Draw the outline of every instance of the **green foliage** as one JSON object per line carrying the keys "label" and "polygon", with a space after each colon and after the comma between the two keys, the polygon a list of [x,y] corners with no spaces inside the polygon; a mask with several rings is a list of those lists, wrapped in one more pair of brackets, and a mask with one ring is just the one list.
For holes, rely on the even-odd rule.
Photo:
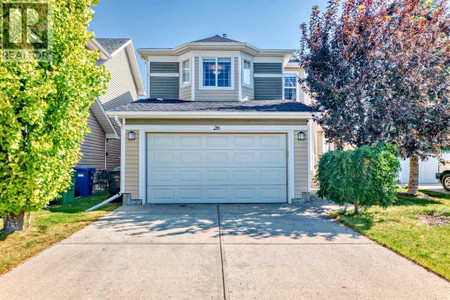
{"label": "green foliage", "polygon": [[364,146],[355,150],[347,151],[338,150],[326,153],[321,157],[318,168],[317,179],[320,184],[319,196],[324,197],[340,205],[351,203],[358,201],[360,206],[365,207],[376,205],[387,207],[395,201],[396,197],[396,178],[400,164],[398,158],[398,151],[396,147],[390,144],[384,143],[379,143],[374,147]]}
{"label": "green foliage", "polygon": [[35,211],[44,206],[57,197],[58,193],[65,190],[70,186],[72,169],[80,159],[79,147],[86,132],[88,110],[93,101],[104,92],[108,76],[104,67],[95,65],[98,54],[87,49],[86,44],[93,38],[92,33],[86,30],[93,15],[91,6],[98,3],[94,0],[51,0],[53,19],[53,62],[10,62],[0,61],[0,216],[23,211]]}

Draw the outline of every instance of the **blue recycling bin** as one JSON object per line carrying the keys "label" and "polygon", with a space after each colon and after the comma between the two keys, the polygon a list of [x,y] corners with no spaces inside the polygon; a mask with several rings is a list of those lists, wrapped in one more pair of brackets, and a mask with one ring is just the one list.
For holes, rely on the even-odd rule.
{"label": "blue recycling bin", "polygon": [[84,197],[92,195],[93,191],[93,177],[96,171],[96,169],[92,167],[75,167],[76,175],[75,190],[77,191],[78,195]]}

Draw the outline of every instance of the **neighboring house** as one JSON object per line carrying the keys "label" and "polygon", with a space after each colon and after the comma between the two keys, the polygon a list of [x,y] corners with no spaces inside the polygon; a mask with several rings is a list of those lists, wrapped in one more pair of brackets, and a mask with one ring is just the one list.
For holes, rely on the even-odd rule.
{"label": "neighboring house", "polygon": [[[436,173],[438,173],[439,163],[439,158],[431,157],[423,161],[419,161],[419,184],[437,184],[438,182],[436,178]],[[399,173],[399,180],[401,184],[409,184],[409,178],[410,164],[409,159],[406,160],[401,160],[401,170]],[[450,152],[447,151],[442,154],[442,156],[446,161],[450,161]]]}
{"label": "neighboring house", "polygon": [[87,166],[94,167],[98,170],[111,170],[120,166],[121,146],[120,133],[120,129],[117,123],[106,115],[106,110],[113,109],[117,107],[137,100],[139,96],[145,96],[145,92],[144,87],[140,73],[136,56],[131,39],[98,38],[91,41],[87,44],[88,49],[95,51],[100,51],[100,58],[97,64],[103,64],[110,73],[111,79],[107,84],[107,89],[105,94],[101,96],[94,102],[90,108],[90,114],[88,120],[88,125],[90,132],[85,138],[81,148],[82,156],[78,166]]}
{"label": "neighboring house", "polygon": [[131,197],[133,203],[289,203],[309,198],[315,161],[317,145],[323,148],[321,142],[315,142],[316,133],[311,117],[312,109],[298,83],[297,76],[303,76],[303,72],[292,58],[295,49],[260,49],[252,45],[216,35],[212,37],[184,44],[174,48],[164,49],[150,48],[137,50],[147,66],[147,94],[151,97],[108,110],[108,116],[122,119],[122,135],[121,186],[127,203]]}

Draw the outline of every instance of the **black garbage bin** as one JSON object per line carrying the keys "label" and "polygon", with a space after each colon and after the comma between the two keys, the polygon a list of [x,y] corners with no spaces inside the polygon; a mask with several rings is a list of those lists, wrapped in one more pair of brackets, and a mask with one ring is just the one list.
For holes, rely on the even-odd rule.
{"label": "black garbage bin", "polygon": [[88,196],[92,195],[93,191],[93,178],[96,171],[96,169],[92,167],[77,167],[73,169],[75,169],[77,173],[76,178],[75,189],[79,196],[85,197]]}
{"label": "black garbage bin", "polygon": [[108,177],[109,195],[112,196],[113,196],[119,193],[120,191],[120,170],[118,171],[109,171]]}

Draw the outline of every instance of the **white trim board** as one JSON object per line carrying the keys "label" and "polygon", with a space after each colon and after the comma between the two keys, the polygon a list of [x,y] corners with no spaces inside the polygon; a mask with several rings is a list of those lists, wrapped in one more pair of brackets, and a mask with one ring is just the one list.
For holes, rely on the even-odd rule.
{"label": "white trim board", "polygon": [[180,77],[180,74],[178,73],[150,73],[148,74],[152,77]]}

